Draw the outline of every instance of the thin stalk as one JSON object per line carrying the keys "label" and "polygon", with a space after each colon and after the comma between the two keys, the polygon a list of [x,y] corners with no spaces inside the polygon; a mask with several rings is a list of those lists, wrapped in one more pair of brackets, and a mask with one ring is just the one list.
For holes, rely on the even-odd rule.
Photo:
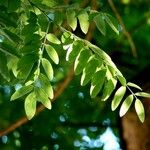
{"label": "thin stalk", "polygon": [[127,84],[126,86],[127,88],[135,98],[135,99],[139,99],[137,97],[133,92]]}

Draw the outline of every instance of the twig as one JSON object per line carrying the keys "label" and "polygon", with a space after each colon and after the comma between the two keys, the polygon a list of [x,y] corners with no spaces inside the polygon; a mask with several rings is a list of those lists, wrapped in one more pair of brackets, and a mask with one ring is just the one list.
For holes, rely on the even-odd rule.
{"label": "twig", "polygon": [[[72,79],[73,78],[73,74],[74,74],[73,68],[71,68],[66,78],[58,87],[58,88],[55,93],[54,98],[53,97],[52,101],[55,101],[62,93],[68,85]],[[26,116],[25,116],[21,118],[14,123],[12,124],[7,128],[2,131],[0,131],[0,137],[4,135],[6,135],[13,131],[17,128],[26,123],[29,121]],[[38,106],[36,113],[36,115],[43,111],[45,108],[43,105],[39,105],[41,106]]]}
{"label": "twig", "polygon": [[133,56],[136,58],[137,57],[137,53],[135,45],[133,40],[130,34],[127,30],[125,25],[121,17],[114,4],[112,0],[108,0],[108,2],[110,6],[114,13],[115,13],[116,17],[120,23],[123,29],[123,32],[124,34],[127,38],[131,48]]}

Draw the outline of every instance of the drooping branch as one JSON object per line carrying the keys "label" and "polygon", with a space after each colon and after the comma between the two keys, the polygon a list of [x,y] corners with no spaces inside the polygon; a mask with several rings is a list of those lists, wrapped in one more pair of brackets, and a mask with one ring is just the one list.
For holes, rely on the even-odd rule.
{"label": "drooping branch", "polygon": [[[74,73],[73,66],[69,71],[68,75],[67,76],[63,82],[61,83],[60,84],[56,90],[54,94],[54,98],[51,100],[52,102],[56,100],[64,91],[67,87],[71,80],[72,80]],[[19,119],[14,123],[12,124],[7,128],[1,131],[0,132],[0,137],[6,135],[10,133],[22,125],[28,122],[29,121],[25,115],[24,117],[23,117]],[[93,33],[95,28],[95,24],[91,24],[89,28],[89,30],[86,36],[85,37],[86,40],[91,41],[92,39]],[[39,105],[36,111],[36,115],[37,115],[45,109],[45,108],[42,104],[40,105]],[[96,9],[95,10],[97,9],[97,4],[96,0],[92,0],[92,9]]]}
{"label": "drooping branch", "polygon": [[115,14],[116,17],[120,23],[121,27],[122,25],[123,33],[126,37],[127,38],[131,48],[133,56],[136,57],[137,57],[137,53],[135,44],[130,34],[126,28],[125,24],[124,24],[123,20],[120,15],[114,4],[112,0],[108,0],[108,2],[111,8]]}

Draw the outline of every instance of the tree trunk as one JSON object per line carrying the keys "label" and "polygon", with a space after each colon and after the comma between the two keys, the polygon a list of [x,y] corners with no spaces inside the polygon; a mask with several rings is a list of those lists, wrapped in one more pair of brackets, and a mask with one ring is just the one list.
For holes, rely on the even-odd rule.
{"label": "tree trunk", "polygon": [[[144,105],[145,110],[145,114],[146,118],[143,124],[140,122],[136,114],[135,109],[130,110],[121,120],[122,123],[123,137],[126,144],[126,150],[150,150],[150,99],[143,99],[142,101]],[[147,90],[145,91],[150,91],[150,90]],[[150,88],[150,84],[149,87],[148,89]]]}

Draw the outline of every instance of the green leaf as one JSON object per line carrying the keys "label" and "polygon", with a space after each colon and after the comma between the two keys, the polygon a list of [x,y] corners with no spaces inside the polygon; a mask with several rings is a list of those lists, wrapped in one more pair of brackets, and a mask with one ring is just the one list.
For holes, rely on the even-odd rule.
{"label": "green leaf", "polygon": [[113,79],[109,79],[108,82],[107,81],[104,85],[103,93],[101,99],[102,101],[106,101],[110,96],[116,87],[117,81],[116,79],[112,78]]}
{"label": "green leaf", "polygon": [[105,20],[115,33],[119,35],[119,31],[118,30],[113,23],[112,19],[113,21],[113,19],[111,15],[104,13],[104,16]]}
{"label": "green leaf", "polygon": [[67,15],[67,21],[69,25],[72,29],[74,31],[76,29],[77,25],[77,20],[75,11],[71,9],[67,9],[66,13]]}
{"label": "green leaf", "polygon": [[43,58],[42,59],[42,65],[48,78],[50,79],[48,80],[52,80],[54,75],[52,65],[51,64],[47,59]]}
{"label": "green leaf", "polygon": [[[57,1],[55,0],[49,0],[51,1],[47,0],[43,0],[38,3],[42,4],[41,3],[45,5],[45,7],[48,6],[49,7],[53,7],[57,5]],[[38,1],[36,0],[35,0],[36,2]]]}
{"label": "green leaf", "polygon": [[49,42],[56,44],[61,44],[60,40],[54,35],[54,34],[50,33],[49,34],[48,33],[46,37]]}
{"label": "green leaf", "polygon": [[91,86],[90,90],[90,94],[92,98],[96,97],[99,92],[99,90],[100,92],[104,83],[107,70],[108,69],[103,69],[101,70],[100,70],[95,73],[94,74],[92,78]]}
{"label": "green leaf", "polygon": [[92,78],[92,82],[91,80],[92,85],[95,85],[100,83],[101,84],[105,83],[104,82],[105,77],[106,75],[107,69],[102,69],[97,71],[93,74]]}
{"label": "green leaf", "polygon": [[16,42],[17,43],[22,41],[22,39],[17,35],[11,31],[6,29],[2,29],[4,30],[0,29],[0,34],[1,34],[5,37],[11,42],[15,42],[14,43]]}
{"label": "green leaf", "polygon": [[144,107],[142,103],[139,99],[136,99],[135,104],[135,109],[138,116],[138,117],[142,123],[144,122],[145,118],[145,112]]}
{"label": "green leaf", "polygon": [[107,65],[109,71],[111,72],[112,76],[116,76],[116,69],[109,65]]}
{"label": "green leaf", "polygon": [[121,106],[119,114],[120,114],[120,117],[124,116],[129,109],[133,101],[133,95],[129,95],[124,101]]}
{"label": "green leaf", "polygon": [[24,40],[25,43],[23,47],[22,47],[20,51],[22,51],[20,52],[24,54],[33,53],[38,53],[39,49],[41,46],[41,36],[37,34],[33,34],[25,37],[25,42]]}
{"label": "green leaf", "polygon": [[106,66],[107,70],[106,75],[107,80],[108,80],[114,77],[111,72],[109,68],[107,67],[109,66]]}
{"label": "green leaf", "polygon": [[121,86],[116,92],[112,101],[111,105],[111,109],[114,111],[119,105],[126,91],[126,87],[125,86]]}
{"label": "green leaf", "polygon": [[57,53],[55,49],[50,45],[45,45],[45,48],[49,56],[53,61],[56,65],[57,64],[59,63],[59,58]]}
{"label": "green leaf", "polygon": [[60,11],[56,11],[55,9],[54,14],[54,21],[57,25],[61,26],[61,23],[62,25],[64,18],[64,14]]}
{"label": "green leaf", "polygon": [[28,15],[30,15],[27,21],[28,21],[28,24],[25,25],[22,31],[22,35],[28,36],[29,37],[33,35],[31,34],[34,34],[37,30],[38,32],[39,27],[37,22],[38,20],[38,16],[32,11],[28,12],[31,13]]}
{"label": "green leaf", "polygon": [[99,31],[104,35],[106,34],[106,27],[104,17],[102,13],[99,13],[98,15],[94,17],[94,21]]}
{"label": "green leaf", "polygon": [[70,32],[64,32],[61,37],[61,42],[66,45],[71,44],[73,43],[73,39]]}
{"label": "green leaf", "polygon": [[77,40],[73,42],[73,46],[72,44],[67,51],[66,56],[66,61],[68,61],[73,62],[76,58],[79,53],[83,47],[84,47],[83,42],[82,42],[78,40]]}
{"label": "green leaf", "polygon": [[[5,26],[17,28],[17,20],[13,17],[11,17],[13,16],[8,13],[5,13],[5,10],[3,13],[1,10],[0,17],[1,23]],[[7,1],[6,0],[6,2],[7,2]],[[6,3],[6,5],[7,5],[7,4]]]}
{"label": "green leaf", "polygon": [[35,114],[36,112],[36,96],[34,92],[31,93],[26,97],[24,105],[26,114],[28,119],[31,120]]}
{"label": "green leaf", "polygon": [[120,82],[123,86],[126,86],[126,80],[123,76],[119,75],[117,75],[117,77]]}
{"label": "green leaf", "polygon": [[20,0],[15,0],[11,1],[13,0],[8,0],[8,10],[9,12],[13,12],[17,10],[20,6],[21,2]]}
{"label": "green leaf", "polygon": [[36,82],[36,86],[43,89],[50,99],[53,99],[54,95],[52,86],[51,86],[50,82],[46,76],[42,74],[40,74],[38,80]]}
{"label": "green leaf", "polygon": [[81,77],[81,85],[83,86],[87,84],[91,79],[93,75],[93,74],[96,70],[99,65],[99,63],[98,59],[96,59],[93,55],[90,59],[89,57],[89,60],[86,66],[83,71],[83,73]]}
{"label": "green leaf", "polygon": [[42,103],[46,108],[51,109],[51,102],[48,97],[48,96],[42,88],[37,88],[35,89],[36,95],[36,99]]}
{"label": "green leaf", "polygon": [[86,65],[89,58],[90,58],[91,54],[89,49],[83,49],[78,55],[76,58],[74,65],[75,74],[77,75],[81,73]]}
{"label": "green leaf", "polygon": [[128,82],[127,85],[131,87],[133,87],[142,91],[142,88],[135,84],[130,82]]}
{"label": "green leaf", "polygon": [[17,76],[19,79],[23,79],[26,80],[30,73],[34,64],[38,59],[38,56],[34,54],[28,54],[30,55],[26,55],[21,58],[18,62],[17,67],[18,72]]}
{"label": "green leaf", "polygon": [[32,91],[34,87],[32,86],[34,85],[27,85],[29,86],[24,86],[19,89],[20,90],[15,91],[15,92],[11,97],[11,101],[12,101],[21,97]]}
{"label": "green leaf", "polygon": [[138,92],[136,93],[135,94],[135,95],[141,97],[150,98],[150,94],[145,92]]}
{"label": "green leaf", "polygon": [[6,54],[7,55],[18,57],[19,56],[16,50],[16,46],[15,48],[14,45],[13,45],[9,42],[1,42],[0,45],[0,51]]}
{"label": "green leaf", "polygon": [[88,13],[84,10],[82,10],[79,14],[78,16],[80,27],[83,33],[86,34],[88,32],[89,26],[89,18]]}
{"label": "green leaf", "polygon": [[17,68],[17,64],[19,60],[17,57],[7,56],[8,57],[7,61],[8,59],[7,67],[8,65],[8,70],[12,70],[13,75],[14,75],[16,78],[18,73]]}
{"label": "green leaf", "polygon": [[5,54],[1,52],[0,53],[0,73],[4,79],[7,79],[5,80],[10,81],[10,76],[7,65],[7,59]]}
{"label": "green leaf", "polygon": [[88,41],[85,40],[85,42],[90,49],[95,53],[102,59],[105,61],[103,62],[106,62],[111,66],[115,67],[115,65],[112,61],[110,57],[107,53],[103,52],[105,51],[96,46],[92,44]]}

